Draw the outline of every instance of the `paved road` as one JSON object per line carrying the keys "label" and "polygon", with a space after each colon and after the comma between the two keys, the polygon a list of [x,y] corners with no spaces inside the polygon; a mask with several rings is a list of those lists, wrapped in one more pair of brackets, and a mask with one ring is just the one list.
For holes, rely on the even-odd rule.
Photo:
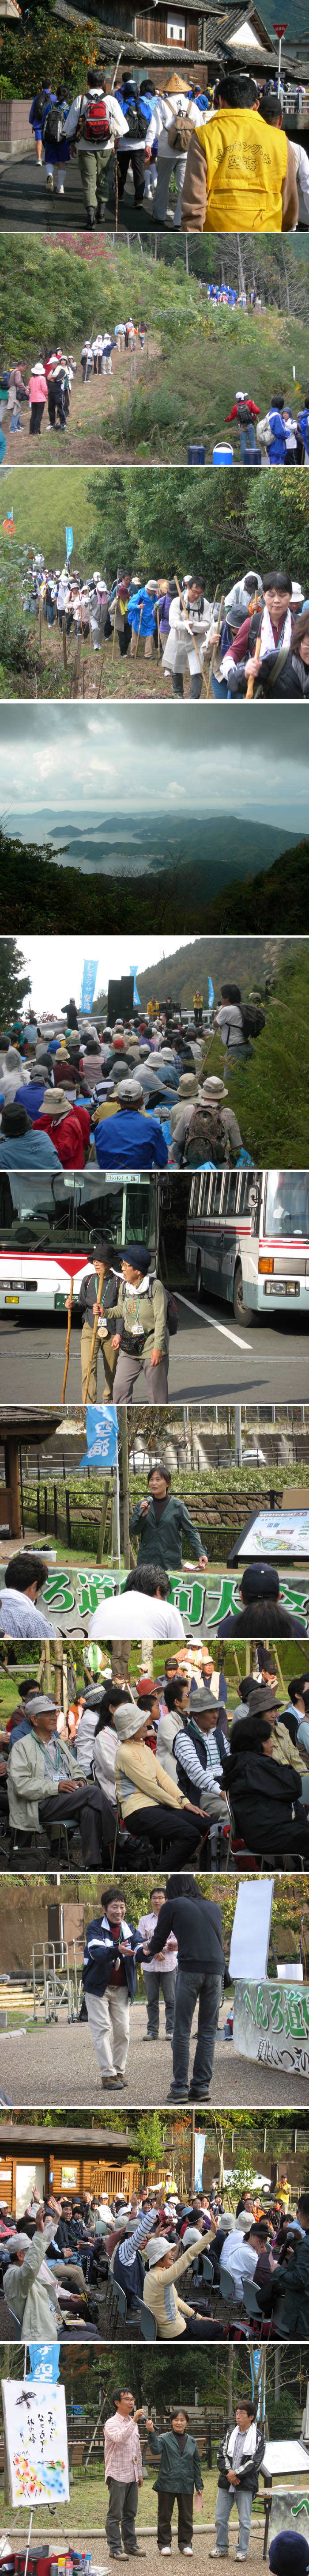
{"label": "paved road", "polygon": [[[87,2023],[68,2025],[61,2013],[56,2025],[42,2026],[23,2035],[1,2033],[1,2073],[3,2088],[16,2108],[61,2107],[64,2095],[66,2105],[111,2108],[115,2101],[124,2107],[139,2107],[142,2093],[143,2106],[152,2107],[166,2103],[172,2072],[172,2045],[165,2040],[163,2011],[161,1998],[159,2043],[144,2044],[146,2012],[144,2004],[135,2004],[131,2017],[131,2030],[125,2092],[116,2095],[106,2082],[103,2087],[92,2040]],[[232,2044],[225,2042],[224,2034],[227,2006],[226,2001],[220,2016],[210,2097],[216,2107],[246,2108],[255,2105],[257,2109],[272,2107],[299,2109],[309,2107],[309,2082],[301,2077],[289,2077],[236,2055]],[[193,2067],[197,2012],[194,2017],[190,2051],[190,2075]]]}
{"label": "paved road", "polygon": [[[308,1350],[308,1324],[306,1315],[299,1316],[296,1332],[294,1318],[278,1314],[271,1325],[260,1319],[250,1326],[238,1327],[227,1304],[213,1300],[210,1309],[195,1305],[193,1299],[177,1292],[179,1323],[177,1337],[170,1343],[169,1400],[219,1402],[238,1400],[265,1405],[274,1401],[284,1404],[309,1401]],[[64,1364],[66,1317],[18,1316],[14,1319],[2,1310],[0,1317],[0,1362],[8,1402],[60,1401]],[[67,1397],[71,1404],[81,1401],[81,1384],[79,1331],[74,1322],[71,1337]],[[148,1400],[145,1381],[142,1374],[135,1389],[138,1402]],[[103,1368],[99,1360],[98,1401],[103,1391]]]}
{"label": "paved road", "polygon": [[[86,230],[86,214],[77,160],[66,165],[64,172],[64,197],[47,192],[43,165],[39,166],[32,155],[24,153],[20,159],[2,161],[0,169],[0,228],[16,231],[27,229],[43,234]],[[124,198],[118,207],[118,231],[148,231],[152,226],[152,207],[148,201],[136,209],[131,180],[126,185]],[[115,208],[105,205],[103,231],[115,229]]]}

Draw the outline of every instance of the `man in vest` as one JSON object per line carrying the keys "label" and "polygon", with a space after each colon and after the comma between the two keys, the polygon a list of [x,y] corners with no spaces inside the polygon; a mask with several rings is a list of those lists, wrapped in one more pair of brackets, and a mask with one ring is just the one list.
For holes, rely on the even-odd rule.
{"label": "man in vest", "polygon": [[215,114],[195,131],[189,145],[181,204],[181,224],[185,231],[209,230],[216,233],[290,231],[298,222],[298,202],[295,165],[292,148],[285,134],[275,129],[270,132],[257,116],[259,102],[256,84],[252,76],[234,71],[222,72],[215,96]]}
{"label": "man in vest", "polygon": [[[113,1382],[117,1361],[117,1353],[112,1336],[112,1326],[110,1322],[110,1310],[117,1305],[119,1278],[112,1266],[112,1247],[105,1239],[93,1256],[93,1265],[82,1280],[78,1296],[78,1303],[82,1320],[81,1351],[82,1385],[82,1397],[84,1401],[93,1330],[97,1320],[97,1337],[94,1349],[88,1391],[88,1400],[95,1403],[97,1398],[97,1373],[99,1348],[102,1352],[104,1371],[104,1387],[103,1402],[111,1402],[113,1393]],[[103,1271],[103,1283],[100,1306],[98,1306],[99,1273]],[[108,1320],[105,1324],[105,1311],[108,1310]]]}

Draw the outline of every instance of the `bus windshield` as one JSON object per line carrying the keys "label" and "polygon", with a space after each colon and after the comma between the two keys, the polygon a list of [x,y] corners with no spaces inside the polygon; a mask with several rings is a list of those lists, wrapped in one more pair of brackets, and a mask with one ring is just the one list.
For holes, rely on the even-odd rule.
{"label": "bus windshield", "polygon": [[309,1227],[309,1176],[307,1172],[287,1171],[270,1171],[267,1176],[265,1204],[264,1235],[275,1237],[302,1237],[308,1235]]}
{"label": "bus windshield", "polygon": [[96,1171],[81,1173],[27,1171],[0,1174],[0,1239],[2,1250],[23,1244],[24,1249],[53,1249],[70,1247],[88,1253],[97,1238],[106,1233],[115,1247],[135,1241],[148,1245],[153,1254],[157,1250],[157,1196],[155,1178],[145,1173],[140,1179],[135,1173],[111,1178]]}

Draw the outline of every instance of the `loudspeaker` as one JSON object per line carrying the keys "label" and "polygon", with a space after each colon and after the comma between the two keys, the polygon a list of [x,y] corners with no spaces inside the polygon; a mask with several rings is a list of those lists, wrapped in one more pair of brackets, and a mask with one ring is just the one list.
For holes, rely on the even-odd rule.
{"label": "loudspeaker", "polygon": [[118,981],[112,979],[108,985],[108,1001],[107,1010],[108,1024],[113,1026],[117,1018],[121,1017],[124,1021],[128,1021],[133,1016],[134,974],[121,977]]}

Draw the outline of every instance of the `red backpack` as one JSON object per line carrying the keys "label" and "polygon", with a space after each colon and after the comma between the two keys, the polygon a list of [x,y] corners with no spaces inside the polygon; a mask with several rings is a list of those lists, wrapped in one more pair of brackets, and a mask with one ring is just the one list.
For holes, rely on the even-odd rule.
{"label": "red backpack", "polygon": [[110,139],[109,128],[105,99],[89,102],[82,119],[82,128],[85,141],[95,148],[104,147]]}

